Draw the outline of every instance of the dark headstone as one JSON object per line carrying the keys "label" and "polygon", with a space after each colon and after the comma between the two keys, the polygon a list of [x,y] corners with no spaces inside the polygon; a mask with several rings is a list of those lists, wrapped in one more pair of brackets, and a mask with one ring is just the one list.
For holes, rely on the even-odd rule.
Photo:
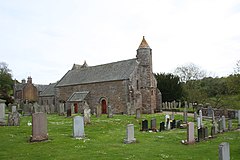
{"label": "dark headstone", "polygon": [[204,139],[204,133],[205,135],[204,131],[204,128],[198,128],[198,140],[199,142]]}
{"label": "dark headstone", "polygon": [[71,115],[71,108],[68,108],[67,111],[67,117],[70,117]]}
{"label": "dark headstone", "polygon": [[160,125],[160,129],[159,130],[160,132],[165,130],[165,122],[161,122]]}
{"label": "dark headstone", "polygon": [[142,123],[142,127],[141,131],[148,131],[148,120],[143,120]]}
{"label": "dark headstone", "polygon": [[157,129],[156,122],[156,118],[152,118],[151,120],[151,124],[149,125],[151,125],[151,129],[152,131],[156,131]]}

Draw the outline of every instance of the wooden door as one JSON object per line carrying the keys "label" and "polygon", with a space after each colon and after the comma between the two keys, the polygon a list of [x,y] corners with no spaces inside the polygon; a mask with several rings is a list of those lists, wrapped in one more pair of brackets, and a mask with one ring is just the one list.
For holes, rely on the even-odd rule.
{"label": "wooden door", "polygon": [[102,100],[102,114],[106,114],[107,112],[107,107],[106,100]]}

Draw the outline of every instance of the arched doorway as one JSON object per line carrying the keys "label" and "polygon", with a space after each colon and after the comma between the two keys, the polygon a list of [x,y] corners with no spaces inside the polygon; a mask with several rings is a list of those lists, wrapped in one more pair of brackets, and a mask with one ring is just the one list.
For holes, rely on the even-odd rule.
{"label": "arched doorway", "polygon": [[105,99],[104,98],[101,102],[102,110],[102,114],[106,114],[107,112],[107,104]]}

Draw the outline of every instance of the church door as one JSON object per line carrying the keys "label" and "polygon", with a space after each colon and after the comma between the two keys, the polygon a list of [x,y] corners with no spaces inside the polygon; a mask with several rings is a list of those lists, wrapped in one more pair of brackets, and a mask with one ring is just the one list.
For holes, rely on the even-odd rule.
{"label": "church door", "polygon": [[103,99],[101,102],[102,110],[102,114],[106,114],[107,113],[107,109],[106,100]]}
{"label": "church door", "polygon": [[74,103],[74,112],[77,113],[78,113],[78,104],[76,103]]}

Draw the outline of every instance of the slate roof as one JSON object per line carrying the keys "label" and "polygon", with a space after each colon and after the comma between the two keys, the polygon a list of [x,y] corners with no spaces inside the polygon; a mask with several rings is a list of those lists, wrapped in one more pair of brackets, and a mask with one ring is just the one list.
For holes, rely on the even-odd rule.
{"label": "slate roof", "polygon": [[89,91],[85,91],[81,92],[75,92],[71,95],[67,101],[72,102],[80,102],[84,100],[87,95],[88,95]]}
{"label": "slate roof", "polygon": [[19,91],[23,90],[23,88],[28,84],[26,83],[22,84],[24,83],[19,83],[15,84],[14,88],[15,86],[15,91]]}
{"label": "slate roof", "polygon": [[55,94],[54,90],[56,90],[54,88],[56,84],[57,83],[51,83],[45,88],[46,89],[42,91],[40,95],[41,96],[54,96]]}
{"label": "slate roof", "polygon": [[121,61],[106,64],[88,67],[81,68],[72,70],[69,70],[62,78],[58,83],[56,86],[58,87],[63,86],[74,85],[91,83],[102,82],[120,80],[129,79],[130,75],[138,64],[136,57],[132,59]]}
{"label": "slate roof", "polygon": [[45,85],[35,84],[33,85],[37,88],[38,92],[41,92],[45,90],[48,86],[49,85]]}

